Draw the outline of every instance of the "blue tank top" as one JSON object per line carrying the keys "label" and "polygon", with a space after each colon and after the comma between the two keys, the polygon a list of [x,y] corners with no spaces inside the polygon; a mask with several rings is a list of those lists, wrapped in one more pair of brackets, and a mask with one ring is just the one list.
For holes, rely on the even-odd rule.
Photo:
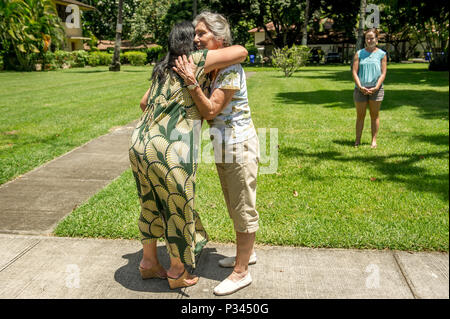
{"label": "blue tank top", "polygon": [[378,80],[381,75],[381,61],[387,53],[379,48],[373,52],[369,52],[364,49],[358,50],[359,63],[358,76],[362,87],[372,87],[376,86]]}

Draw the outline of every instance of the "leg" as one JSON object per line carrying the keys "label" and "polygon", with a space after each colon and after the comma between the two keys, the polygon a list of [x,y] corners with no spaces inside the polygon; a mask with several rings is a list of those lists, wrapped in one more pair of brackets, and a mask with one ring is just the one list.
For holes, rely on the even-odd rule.
{"label": "leg", "polygon": [[371,126],[372,138],[371,147],[373,148],[377,148],[377,144],[376,140],[379,129],[379,112],[381,104],[381,101],[379,101],[369,100],[369,105],[371,121]]}
{"label": "leg", "polygon": [[248,265],[250,256],[253,252],[254,248],[255,237],[256,233],[248,233],[236,232],[236,240],[237,244],[236,251],[236,262],[233,273],[228,277],[230,280],[235,281],[239,280],[246,276],[248,272]]}
{"label": "leg", "polygon": [[250,257],[254,250],[255,235],[258,228],[258,224],[259,216],[256,210],[256,185],[258,166],[258,140],[255,138],[244,143],[244,153],[245,163],[227,164],[223,172],[219,171],[219,177],[227,181],[226,185],[231,185],[224,194],[228,194],[228,206],[229,214],[233,221],[236,234],[236,255],[234,269],[231,275],[217,286],[214,290],[215,295],[223,295],[232,293],[252,283],[252,280],[248,268]]}
{"label": "leg", "polygon": [[166,278],[166,272],[159,262],[157,255],[157,239],[163,236],[162,222],[160,217],[156,212],[158,211],[155,200],[143,200],[147,195],[153,191],[151,184],[141,170],[141,166],[142,159],[135,156],[135,155],[132,149],[130,152],[131,165],[136,184],[141,207],[141,213],[138,221],[138,225],[141,236],[141,242],[143,246],[143,256],[139,266],[141,274],[144,279],[149,278],[153,278],[155,275],[161,278]]}
{"label": "leg", "polygon": [[366,114],[367,102],[355,102],[356,111],[357,115],[356,124],[356,133],[355,146],[359,146],[361,142],[362,131],[363,131],[364,126],[364,122]]}
{"label": "leg", "polygon": [[140,263],[140,267],[144,269],[148,269],[154,267],[155,265],[159,265],[159,261],[157,255],[157,241],[155,240],[149,243],[143,243],[143,257]]}

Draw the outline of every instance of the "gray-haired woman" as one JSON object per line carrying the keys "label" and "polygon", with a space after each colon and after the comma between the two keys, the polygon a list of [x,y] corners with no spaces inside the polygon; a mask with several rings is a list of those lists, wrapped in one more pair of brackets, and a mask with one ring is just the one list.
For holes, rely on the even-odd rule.
{"label": "gray-haired woman", "polygon": [[[216,295],[228,295],[252,283],[252,279],[248,270],[248,265],[256,263],[256,255],[254,251],[255,234],[259,227],[259,217],[256,207],[256,183],[259,159],[259,143],[252,120],[248,100],[245,74],[240,64],[236,64],[214,72],[210,87],[210,97],[206,96],[198,86],[189,91],[201,114],[209,123],[215,154],[216,165],[229,215],[233,222],[236,235],[236,257],[229,257],[219,261],[219,265],[223,267],[234,267],[233,273],[213,290]],[[211,50],[231,46],[231,34],[228,22],[222,15],[209,12],[203,12],[194,19],[195,31],[196,35],[194,41],[198,49],[207,49]],[[196,85],[197,81],[195,77],[196,66],[184,56],[179,58],[174,69],[184,80],[186,84]]]}

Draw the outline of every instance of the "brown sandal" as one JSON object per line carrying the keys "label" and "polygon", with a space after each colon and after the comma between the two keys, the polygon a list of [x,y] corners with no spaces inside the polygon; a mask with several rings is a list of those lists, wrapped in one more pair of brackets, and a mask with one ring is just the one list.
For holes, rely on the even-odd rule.
{"label": "brown sandal", "polygon": [[165,270],[159,263],[151,268],[147,269],[145,269],[141,267],[139,267],[139,270],[141,274],[142,279],[150,279],[152,278],[165,279],[168,277],[166,276],[162,276],[159,274],[165,271]]}
{"label": "brown sandal", "polygon": [[[198,282],[199,278],[199,277],[191,275],[185,269],[183,273],[177,278],[175,278],[167,277],[170,288],[170,289],[174,289],[179,288],[192,286],[196,284]],[[195,282],[193,284],[189,284],[184,280],[187,279],[194,279],[196,278]]]}

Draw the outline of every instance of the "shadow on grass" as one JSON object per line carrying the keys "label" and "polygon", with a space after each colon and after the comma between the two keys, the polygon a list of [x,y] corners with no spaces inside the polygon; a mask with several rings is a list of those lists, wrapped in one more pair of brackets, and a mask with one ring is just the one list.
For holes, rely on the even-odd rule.
{"label": "shadow on grass", "polygon": [[140,73],[147,72],[151,73],[151,71],[149,70],[122,70],[119,72],[132,73]]}
{"label": "shadow on grass", "polygon": [[[356,155],[351,157],[337,151],[330,151],[311,153],[306,153],[300,149],[295,147],[279,148],[280,155],[288,157],[299,157],[310,158],[317,162],[322,161],[332,161],[346,163],[352,162],[358,165],[372,166],[376,171],[385,176],[380,179],[403,184],[410,189],[416,191],[434,193],[440,196],[445,200],[449,201],[449,191],[448,174],[443,174],[437,175],[427,173],[427,169],[414,165],[425,158],[448,159],[448,152],[444,151],[439,152],[427,153],[422,155],[402,154],[402,153],[387,155],[366,155],[360,156]],[[352,145],[353,141],[344,140],[334,141],[334,142],[341,145]],[[316,179],[316,177],[311,177],[311,179]]]}
{"label": "shadow on grass", "polygon": [[84,73],[100,73],[111,72],[108,70],[84,70],[86,69],[74,70],[73,69],[66,72],[71,73],[79,73],[83,74]]}
{"label": "shadow on grass", "polygon": [[[399,84],[422,85],[441,87],[448,87],[449,83],[449,72],[438,72],[428,71],[427,69],[407,68],[403,67],[398,69],[394,67],[390,69],[388,64],[387,76],[384,83],[387,85],[392,84],[394,85]],[[298,72],[294,73],[293,78],[305,78],[326,79],[332,81],[336,81],[353,83],[353,80],[350,67],[349,65],[345,66],[346,70],[337,70],[322,68],[317,68],[305,70],[302,69]],[[280,78],[284,76],[276,76]]]}
{"label": "shadow on grass", "polygon": [[[176,293],[185,297],[190,297],[181,289],[170,290],[167,280],[152,279],[148,280],[142,280],[139,270],[139,265],[143,255],[143,250],[141,249],[140,251],[128,254],[122,256],[122,258],[127,259],[128,263],[115,271],[114,278],[115,280],[124,287],[130,290],[143,292],[164,293]],[[218,254],[215,248],[211,248],[205,247],[196,259],[197,267],[194,271],[188,268],[188,271],[200,277],[200,279],[205,278],[221,281],[228,277],[233,269],[229,269],[217,267],[218,260],[224,258],[225,256]],[[170,266],[170,262],[167,251],[166,246],[158,246],[157,251],[158,259],[163,267],[167,270]]]}
{"label": "shadow on grass", "polygon": [[[420,113],[420,117],[427,119],[449,119],[449,107],[448,100],[449,96],[448,92],[442,92],[431,90],[385,90],[385,97],[381,107],[381,111],[386,110],[391,110],[405,106],[412,106]],[[275,95],[274,102],[278,104],[302,104],[321,105],[325,107],[338,107],[346,109],[350,108],[354,108],[353,95],[353,88],[342,90],[323,90],[303,92],[280,92]]]}
{"label": "shadow on grass", "polygon": [[416,135],[412,137],[420,141],[425,142],[436,145],[440,146],[443,145],[449,145],[449,135],[443,134],[434,134],[430,135]]}

